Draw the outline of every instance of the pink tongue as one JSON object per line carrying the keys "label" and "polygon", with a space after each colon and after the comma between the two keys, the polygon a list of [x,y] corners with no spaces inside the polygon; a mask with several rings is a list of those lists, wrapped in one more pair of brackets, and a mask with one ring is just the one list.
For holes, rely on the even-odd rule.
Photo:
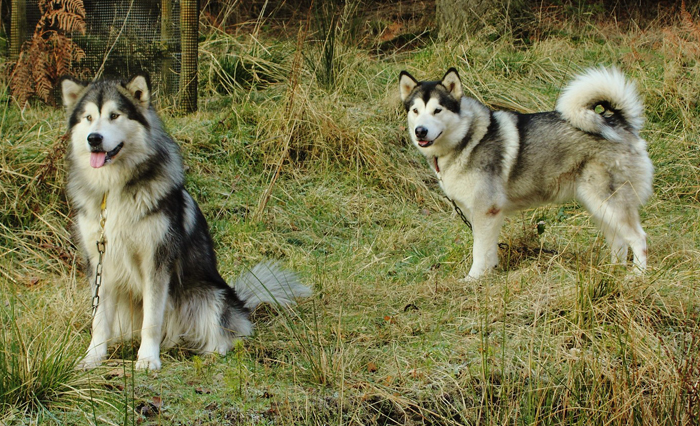
{"label": "pink tongue", "polygon": [[95,168],[99,168],[103,166],[105,164],[106,152],[92,152],[90,158],[90,163],[91,167]]}

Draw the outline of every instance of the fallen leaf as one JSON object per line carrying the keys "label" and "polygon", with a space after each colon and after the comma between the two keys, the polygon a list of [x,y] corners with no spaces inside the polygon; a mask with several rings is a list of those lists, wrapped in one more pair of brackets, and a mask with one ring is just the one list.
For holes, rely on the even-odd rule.
{"label": "fallen leaf", "polygon": [[196,394],[210,394],[213,392],[210,390],[205,388],[199,387],[195,388],[195,390]]}
{"label": "fallen leaf", "polygon": [[157,416],[160,412],[160,408],[156,406],[150,402],[144,402],[136,406],[136,411],[141,415],[147,418]]}
{"label": "fallen leaf", "polygon": [[105,373],[105,377],[109,379],[113,378],[130,377],[131,377],[131,373],[130,373],[122,368],[115,368]]}
{"label": "fallen leaf", "polygon": [[34,276],[29,276],[24,278],[25,285],[28,287],[32,287],[35,286],[39,283],[40,279],[38,277]]}
{"label": "fallen leaf", "polygon": [[163,404],[162,402],[162,398],[158,396],[154,396],[152,399],[152,404],[159,410],[161,409]]}

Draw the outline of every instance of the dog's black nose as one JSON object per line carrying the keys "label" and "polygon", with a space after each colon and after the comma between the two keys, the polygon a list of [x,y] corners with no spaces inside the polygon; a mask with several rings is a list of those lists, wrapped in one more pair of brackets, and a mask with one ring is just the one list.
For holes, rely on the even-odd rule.
{"label": "dog's black nose", "polygon": [[415,133],[416,137],[420,140],[424,140],[426,137],[428,133],[428,129],[422,126],[419,126],[415,128]]}
{"label": "dog's black nose", "polygon": [[90,133],[87,137],[88,142],[90,146],[95,147],[99,146],[102,142],[103,141],[103,137],[101,134],[97,133]]}

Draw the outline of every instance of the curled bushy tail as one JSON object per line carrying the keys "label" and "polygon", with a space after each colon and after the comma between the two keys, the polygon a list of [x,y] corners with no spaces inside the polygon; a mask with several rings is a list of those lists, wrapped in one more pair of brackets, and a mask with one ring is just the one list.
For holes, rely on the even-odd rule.
{"label": "curled bushy tail", "polygon": [[296,304],[296,299],[311,296],[312,290],[301,283],[294,272],[284,269],[275,262],[261,262],[243,275],[234,284],[234,288],[239,298],[243,301],[246,308],[252,310],[260,304],[265,302],[286,307]]}
{"label": "curled bushy tail", "polygon": [[616,68],[609,69],[602,67],[591,69],[575,78],[563,91],[556,104],[556,109],[572,125],[584,131],[599,134],[607,139],[615,141],[621,141],[625,139],[624,132],[633,132],[636,136],[644,124],[643,110],[644,106],[638,94],[634,83],[627,80],[623,74]]}

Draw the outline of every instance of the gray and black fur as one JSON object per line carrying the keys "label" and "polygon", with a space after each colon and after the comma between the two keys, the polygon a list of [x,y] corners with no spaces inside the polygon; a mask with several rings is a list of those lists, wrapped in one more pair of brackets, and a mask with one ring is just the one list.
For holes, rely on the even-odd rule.
{"label": "gray and black fur", "polygon": [[612,246],[612,262],[625,263],[628,247],[632,248],[636,268],[640,271],[646,268],[646,236],[640,225],[638,209],[652,193],[653,167],[646,152],[646,143],[639,135],[643,122],[643,105],[634,87],[618,70],[601,68],[591,70],[579,76],[563,90],[555,111],[527,114],[505,111],[493,111],[474,99],[463,96],[462,85],[456,70],[452,67],[440,81],[418,81],[405,71],[400,74],[399,90],[407,115],[410,138],[434,169],[447,196],[455,201],[472,221],[474,234],[474,262],[467,277],[477,278],[498,264],[497,239],[505,214],[546,203],[556,203],[575,198],[589,210]]}
{"label": "gray and black fur", "polygon": [[75,233],[78,247],[86,260],[89,280],[93,280],[98,257],[96,242],[100,237],[101,201],[106,196],[104,232],[106,248],[102,265],[103,274],[99,305],[93,320],[93,337],[82,366],[88,369],[97,365],[106,357],[108,344],[117,339],[129,339],[135,331],[140,331],[141,341],[136,368],[160,369],[160,348],[182,343],[189,348],[205,353],[214,352],[225,354],[232,346],[235,338],[252,334],[252,325],[248,318],[250,311],[263,302],[290,306],[296,298],[310,295],[310,290],[298,282],[296,275],[271,263],[259,264],[230,287],[218,272],[213,245],[204,216],[196,203],[184,187],[184,171],[178,146],[165,131],[150,101],[150,88],[146,76],[137,76],[128,82],[102,81],[85,84],[69,79],[62,81],[63,99],[68,112],[70,143],[67,153],[67,195],[75,216]]}

